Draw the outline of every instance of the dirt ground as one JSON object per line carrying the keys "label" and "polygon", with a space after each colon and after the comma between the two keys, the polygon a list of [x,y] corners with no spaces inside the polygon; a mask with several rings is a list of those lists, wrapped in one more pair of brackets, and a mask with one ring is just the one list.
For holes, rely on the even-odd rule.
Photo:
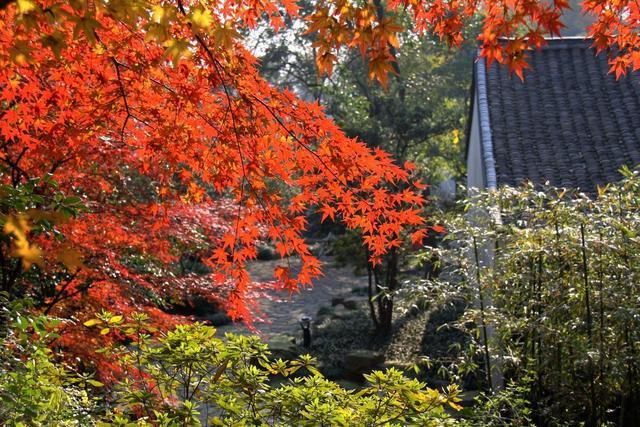
{"label": "dirt ground", "polygon": [[[273,293],[273,300],[266,299],[260,302],[260,309],[268,320],[263,323],[256,323],[255,326],[262,337],[266,339],[275,334],[285,334],[296,335],[300,332],[299,319],[305,315],[315,318],[318,311],[321,307],[331,306],[332,298],[345,298],[354,299],[352,292],[353,287],[365,287],[367,283],[367,276],[354,276],[351,266],[339,267],[328,258],[323,260],[322,270],[325,275],[313,281],[313,286],[291,295],[286,291]],[[250,264],[249,271],[253,279],[257,281],[265,281],[272,280],[274,268],[279,265],[288,265],[286,260],[273,260],[271,261],[256,261]],[[244,333],[249,331],[243,324],[234,324],[217,328],[221,333],[228,332]],[[294,272],[299,267],[300,263],[298,259],[290,258],[288,262]]]}

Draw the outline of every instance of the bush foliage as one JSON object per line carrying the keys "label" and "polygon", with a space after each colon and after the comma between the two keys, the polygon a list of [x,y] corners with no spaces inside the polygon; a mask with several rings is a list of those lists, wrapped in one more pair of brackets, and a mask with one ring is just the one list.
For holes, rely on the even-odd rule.
{"label": "bush foliage", "polygon": [[637,389],[640,379],[640,312],[637,307],[640,296],[640,177],[638,172],[624,170],[625,179],[619,184],[598,189],[597,194],[589,195],[557,188],[537,188],[532,185],[477,194],[462,203],[463,212],[446,218],[450,242],[447,249],[432,251],[428,256],[436,255],[444,265],[446,280],[424,282],[424,287],[448,296],[463,296],[469,300],[469,308],[460,322],[461,327],[474,326],[477,339],[473,344],[482,359],[491,361],[487,374],[521,383],[528,377],[531,384],[528,396],[533,421],[538,425],[582,421],[592,426],[612,421],[626,426],[640,418]]}
{"label": "bush foliage", "polygon": [[42,317],[32,318],[16,312],[9,312],[7,329],[0,341],[3,350],[0,374],[0,422],[9,425],[48,425],[188,426],[211,425],[238,426],[374,426],[413,425],[434,426],[454,423],[444,408],[458,409],[458,389],[452,386],[445,392],[439,392],[414,379],[407,379],[398,370],[375,371],[366,376],[367,386],[359,390],[348,390],[325,378],[314,368],[314,360],[307,355],[293,361],[273,360],[270,356],[266,345],[255,336],[226,334],[224,338],[217,338],[215,328],[198,323],[178,326],[167,332],[158,333],[150,326],[146,314],[135,314],[129,319],[106,312],[85,323],[86,327],[99,328],[101,334],[118,334],[125,343],[101,350],[122,365],[123,375],[116,383],[105,386],[88,375],[83,375],[64,368],[47,346],[56,335],[50,330],[59,326],[56,321]]}

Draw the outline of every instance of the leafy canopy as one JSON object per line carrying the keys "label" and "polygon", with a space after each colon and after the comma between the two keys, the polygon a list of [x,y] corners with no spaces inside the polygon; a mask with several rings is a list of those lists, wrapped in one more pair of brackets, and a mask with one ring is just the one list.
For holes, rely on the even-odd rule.
{"label": "leafy canopy", "polygon": [[[218,1],[171,0],[0,0],[0,160],[3,184],[15,188],[46,176],[48,181],[37,184],[33,192],[48,201],[57,192],[76,199],[87,211],[71,221],[33,230],[34,220],[17,208],[2,209],[2,220],[11,238],[5,242],[25,267],[42,264],[42,253],[63,253],[64,274],[50,277],[52,290],[44,296],[50,306],[64,296],[72,302],[57,308],[59,315],[82,317],[106,307],[126,313],[143,308],[159,322],[169,321],[157,307],[158,295],[188,293],[215,294],[234,318],[251,319],[251,301],[259,295],[244,266],[255,257],[257,240],[272,239],[280,255],[298,255],[303,262],[299,272],[278,268],[276,286],[296,290],[320,274],[320,264],[302,240],[308,208],[318,209],[325,219],[342,220],[349,228],[362,231],[374,264],[390,249],[398,247],[407,229],[417,241],[424,235],[420,185],[386,153],[345,136],[315,103],[304,102],[290,92],[274,89],[257,72],[257,60],[243,44],[243,35],[263,21],[277,30],[289,19],[304,18],[309,31],[316,34],[317,65],[320,72],[330,72],[342,48],[356,48],[365,57],[370,77],[386,85],[402,26],[396,16],[404,12],[417,32],[433,31],[452,44],[461,43],[463,23],[481,8],[486,15],[481,39],[483,56],[506,63],[521,76],[526,48],[543,44],[542,34],[558,32],[565,1],[405,1],[374,2],[320,1],[303,17],[295,1],[234,0]],[[591,30],[599,49],[618,46],[619,55],[610,59],[617,74],[639,65],[635,22],[638,12],[629,1],[586,1],[586,10],[598,17]],[[170,271],[151,272],[133,268],[139,258],[165,266],[178,262],[187,249],[198,253],[206,265],[206,275],[177,277]],[[34,198],[28,207],[36,212],[51,205]],[[67,346],[83,340],[69,331]],[[503,44],[501,36],[516,36]],[[3,283],[9,289],[13,279]]]}
{"label": "leafy canopy", "polygon": [[[303,262],[298,272],[278,267],[275,286],[295,290],[320,274],[320,263],[311,253],[301,236],[306,226],[305,212],[313,207],[365,234],[374,261],[392,247],[399,245],[404,231],[423,226],[420,210],[423,199],[410,180],[410,172],[397,165],[388,154],[345,136],[323,113],[319,105],[301,101],[291,93],[273,88],[256,71],[256,59],[239,42],[239,32],[254,26],[265,14],[274,27],[282,24],[281,8],[295,14],[295,4],[263,2],[31,1],[0,2],[0,144],[1,179],[8,188],[21,189],[29,182],[35,182],[28,206],[6,203],[1,213],[7,236],[2,253],[17,255],[21,264],[34,272],[31,283],[41,283],[43,275],[52,288],[43,294],[44,305],[57,316],[83,318],[106,307],[126,314],[144,309],[159,325],[174,321],[159,308],[161,298],[198,294],[221,303],[234,318],[252,319],[252,301],[261,295],[244,266],[257,255],[256,242],[270,239],[281,256],[297,255]],[[58,209],[51,202],[57,191],[75,199],[86,211],[69,222],[54,221],[46,227],[35,227],[38,219],[25,213]],[[69,326],[59,341],[63,347],[88,349],[104,338],[77,324]],[[178,275],[170,268],[148,271],[139,265],[149,263],[164,267],[175,265],[188,252],[204,260],[204,275]],[[16,281],[19,263],[3,258],[6,290],[17,294],[29,284],[29,274]],[[62,265],[47,254],[64,254]]]}

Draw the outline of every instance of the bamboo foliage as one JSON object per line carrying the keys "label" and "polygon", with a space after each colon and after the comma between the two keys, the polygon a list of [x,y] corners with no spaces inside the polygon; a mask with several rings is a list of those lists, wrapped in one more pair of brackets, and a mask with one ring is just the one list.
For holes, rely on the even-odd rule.
{"label": "bamboo foliage", "polygon": [[[490,326],[495,331],[485,352],[491,355],[492,363],[500,366],[506,381],[533,378],[529,399],[534,419],[540,425],[582,420],[586,425],[600,425],[611,421],[619,425],[633,425],[640,417],[640,400],[637,391],[640,379],[640,173],[623,169],[624,181],[599,189],[596,195],[589,196],[575,191],[546,187],[541,189],[528,184],[517,189],[505,188],[471,197],[460,204],[465,214],[448,215],[443,221],[447,224],[449,245],[439,256],[449,270],[450,283],[440,282],[442,290],[450,294],[452,289],[471,301],[478,296],[478,282],[484,294],[491,297],[492,305],[488,307],[471,304],[459,324],[481,329]],[[492,262],[474,269],[469,255],[478,239],[490,239],[495,246]],[[477,212],[489,212],[498,208],[500,216],[478,215]]]}

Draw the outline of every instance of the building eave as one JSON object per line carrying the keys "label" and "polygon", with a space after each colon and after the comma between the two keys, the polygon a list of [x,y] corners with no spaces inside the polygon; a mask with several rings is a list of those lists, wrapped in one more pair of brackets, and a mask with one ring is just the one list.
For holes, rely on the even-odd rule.
{"label": "building eave", "polygon": [[475,64],[475,79],[476,93],[478,104],[478,115],[480,134],[480,138],[483,166],[483,170],[486,188],[493,189],[497,189],[497,179],[493,149],[493,144],[490,119],[488,98],[486,62],[484,58],[479,57]]}

